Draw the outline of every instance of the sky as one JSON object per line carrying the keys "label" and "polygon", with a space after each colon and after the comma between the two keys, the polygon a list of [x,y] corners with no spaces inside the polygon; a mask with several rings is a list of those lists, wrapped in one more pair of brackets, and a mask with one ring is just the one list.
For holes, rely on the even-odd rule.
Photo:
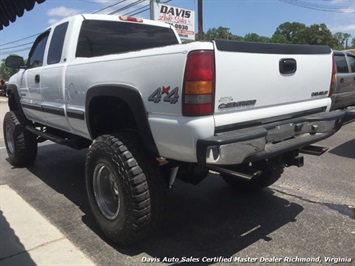
{"label": "sky", "polygon": [[[262,36],[271,37],[279,25],[285,22],[299,22],[308,25],[325,23],[332,33],[341,32],[351,34],[355,39],[355,0],[203,0],[203,28],[205,32],[210,28],[227,27],[233,35],[244,36],[248,33],[256,33]],[[36,36],[52,24],[68,16],[83,13],[92,13],[104,9],[100,13],[109,13],[124,8],[124,10],[114,15],[125,15],[149,8],[149,0],[53,0],[47,0],[41,4],[36,4],[32,11],[25,12],[23,16],[0,31],[0,60],[10,53],[16,53],[26,58],[30,47]],[[171,0],[167,5],[189,9],[195,11],[196,23],[196,33],[197,31],[197,0]],[[150,14],[148,10],[134,16],[144,18],[149,18]],[[120,3],[109,8],[105,8],[116,3]],[[136,5],[128,6],[136,1]]]}

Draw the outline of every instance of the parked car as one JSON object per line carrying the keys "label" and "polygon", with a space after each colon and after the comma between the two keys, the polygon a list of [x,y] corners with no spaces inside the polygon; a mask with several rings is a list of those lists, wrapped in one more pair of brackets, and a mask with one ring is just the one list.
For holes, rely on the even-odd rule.
{"label": "parked car", "polygon": [[1,79],[0,84],[0,94],[4,96],[7,96],[7,86],[6,81]]}
{"label": "parked car", "polygon": [[336,68],[336,80],[335,85],[334,92],[332,96],[332,109],[337,109],[344,108],[350,106],[355,105],[355,56],[349,52],[345,51],[334,51],[334,57]]}

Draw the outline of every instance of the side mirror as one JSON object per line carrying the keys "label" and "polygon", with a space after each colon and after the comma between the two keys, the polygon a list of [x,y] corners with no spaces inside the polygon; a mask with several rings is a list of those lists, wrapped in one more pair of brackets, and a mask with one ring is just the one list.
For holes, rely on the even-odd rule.
{"label": "side mirror", "polygon": [[19,56],[15,55],[10,55],[10,56],[6,58],[5,63],[6,66],[10,68],[25,68],[26,66],[23,58]]}

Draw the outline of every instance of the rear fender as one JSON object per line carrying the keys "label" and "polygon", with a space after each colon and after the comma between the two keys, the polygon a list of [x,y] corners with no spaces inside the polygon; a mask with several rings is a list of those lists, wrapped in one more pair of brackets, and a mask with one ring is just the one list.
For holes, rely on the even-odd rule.
{"label": "rear fender", "polygon": [[140,139],[142,140],[143,144],[147,150],[156,156],[160,155],[159,154],[149,125],[148,119],[147,112],[144,106],[140,93],[135,89],[131,87],[126,86],[108,85],[101,85],[92,87],[88,90],[86,100],[86,112],[85,112],[88,130],[91,137],[93,139],[96,137],[93,133],[90,117],[90,111],[89,113],[91,102],[97,97],[112,97],[117,98],[125,102],[130,109],[134,117]]}

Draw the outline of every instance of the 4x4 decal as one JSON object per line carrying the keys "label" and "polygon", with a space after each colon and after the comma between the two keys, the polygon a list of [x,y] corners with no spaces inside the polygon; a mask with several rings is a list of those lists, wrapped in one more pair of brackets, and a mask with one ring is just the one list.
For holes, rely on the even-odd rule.
{"label": "4x4 decal", "polygon": [[176,104],[174,103],[178,102],[179,97],[178,90],[179,90],[178,87],[176,87],[172,90],[170,92],[170,86],[166,87],[162,86],[157,89],[148,97],[148,101],[151,101],[155,103],[159,103],[160,102],[163,95],[163,94],[167,94],[166,95],[163,99],[164,102],[169,102],[172,104]]}

